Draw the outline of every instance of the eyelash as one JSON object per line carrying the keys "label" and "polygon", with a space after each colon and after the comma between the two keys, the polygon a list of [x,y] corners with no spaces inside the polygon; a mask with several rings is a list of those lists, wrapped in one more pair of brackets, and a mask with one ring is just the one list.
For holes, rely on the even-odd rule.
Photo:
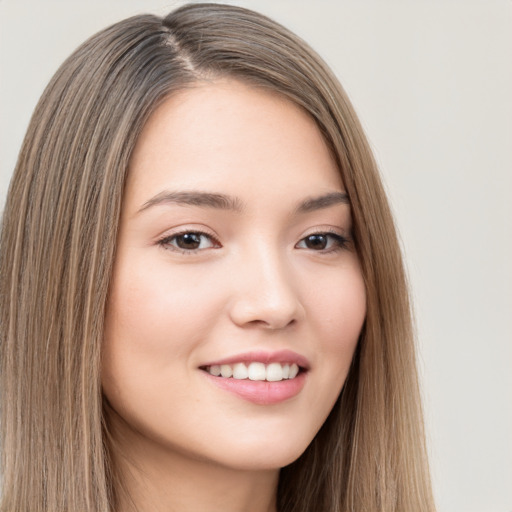
{"label": "eyelash", "polygon": [[324,254],[335,253],[347,249],[349,244],[349,238],[345,237],[334,231],[329,230],[325,231],[315,232],[310,234],[300,240],[299,243],[300,243],[313,236],[322,236],[329,237],[333,240],[333,244],[332,248],[319,250],[313,252],[318,252]]}
{"label": "eyelash", "polygon": [[[194,235],[207,238],[212,242],[213,246],[212,248],[220,247],[220,243],[212,234],[199,230],[186,230],[164,237],[157,241],[157,245],[167,250],[175,251],[182,254],[189,255],[193,255],[205,249],[203,248],[187,249],[179,248],[172,244],[172,241],[184,235]],[[300,240],[296,245],[306,241],[309,238],[315,236],[322,236],[329,237],[332,241],[332,248],[317,250],[311,249],[314,252],[325,254],[335,253],[347,249],[350,242],[350,239],[334,231],[327,230],[311,233]]]}
{"label": "eyelash", "polygon": [[220,242],[211,234],[204,231],[198,230],[185,230],[165,237],[161,239],[156,243],[164,249],[178,252],[182,254],[191,255],[205,249],[185,249],[177,247],[171,244],[171,242],[181,236],[188,235],[198,235],[201,237],[206,237],[211,240],[214,246],[220,246]]}

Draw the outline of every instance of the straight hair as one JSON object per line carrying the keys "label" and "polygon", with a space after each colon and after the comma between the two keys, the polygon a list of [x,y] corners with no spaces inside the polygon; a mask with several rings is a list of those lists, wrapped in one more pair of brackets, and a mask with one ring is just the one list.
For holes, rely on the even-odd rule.
{"label": "straight hair", "polygon": [[367,315],[346,383],[330,415],[313,441],[297,460],[281,470],[277,498],[278,512],[324,511],[329,512],[430,512],[434,510],[427,460],[407,282],[393,220],[370,147],[348,97],[326,64],[303,40],[267,17],[243,8],[217,4],[189,4],[164,17],[137,15],[103,30],[85,42],[61,66],[42,95],[31,120],[12,179],[3,218],[0,242],[0,408],[1,457],[4,484],[0,512],[114,512],[122,485],[112,458],[112,444],[101,387],[100,370],[105,311],[115,252],[123,189],[132,150],[149,116],[172,94],[201,81],[227,77],[278,93],[300,107],[314,119],[334,157],[351,203],[355,244],[367,291]]}

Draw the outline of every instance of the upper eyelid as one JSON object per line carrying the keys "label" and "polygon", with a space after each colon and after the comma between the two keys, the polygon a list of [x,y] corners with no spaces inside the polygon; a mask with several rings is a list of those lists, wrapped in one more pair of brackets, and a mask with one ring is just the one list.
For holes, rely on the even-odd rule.
{"label": "upper eyelid", "polygon": [[158,242],[166,241],[167,240],[171,240],[175,238],[183,235],[192,233],[207,237],[220,245],[220,242],[216,236],[208,232],[200,230],[196,230],[186,229],[187,230],[179,231],[174,233],[170,233],[162,236],[158,239]]}
{"label": "upper eyelid", "polygon": [[[192,230],[189,229],[165,235],[156,240],[156,245],[163,250],[190,256],[202,252],[207,249],[218,249],[222,246],[216,237],[206,232],[198,230]],[[182,235],[188,234],[189,233],[194,233],[208,238],[213,246],[205,248],[186,249],[178,247],[172,244],[171,241]]]}
{"label": "upper eyelid", "polygon": [[318,228],[314,228],[310,232],[309,230],[299,239],[302,240],[310,236],[317,234],[331,235],[341,237],[347,240],[352,240],[352,233],[350,229],[346,229],[330,227],[323,227]]}
{"label": "upper eyelid", "polygon": [[[347,230],[339,228],[333,228],[321,227],[319,228],[312,228],[302,235],[299,240],[301,240],[306,237],[317,234],[321,234],[342,236],[348,238],[350,237],[350,230]],[[211,237],[212,238],[217,239],[218,237],[207,229],[205,228],[187,228],[181,229],[177,228],[177,231],[167,232],[156,238],[159,239],[166,238],[170,238],[184,234],[191,233],[195,233]]]}
{"label": "upper eyelid", "polygon": [[156,237],[156,242],[160,241],[164,239],[172,238],[178,236],[189,233],[195,233],[207,236],[213,239],[218,240],[218,238],[212,231],[205,227],[188,227],[182,228],[178,227],[165,230],[164,232]]}
{"label": "upper eyelid", "polygon": [[348,245],[351,241],[351,237],[334,231],[315,231],[311,233],[304,236],[298,241],[296,245],[297,245],[304,241],[311,236],[320,235],[329,237],[330,236],[338,241],[342,246]]}

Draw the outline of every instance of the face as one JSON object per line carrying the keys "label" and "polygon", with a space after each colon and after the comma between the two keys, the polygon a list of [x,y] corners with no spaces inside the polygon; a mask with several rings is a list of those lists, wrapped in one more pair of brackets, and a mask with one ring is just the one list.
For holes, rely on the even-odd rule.
{"label": "face", "polygon": [[106,336],[103,349],[102,380],[104,392],[126,437],[136,441],[144,453],[156,452],[237,469],[279,468],[295,460],[307,447],[327,417],[344,384],[365,316],[365,288],[351,237],[350,210],[339,172],[315,123],[301,109],[281,97],[228,79],[206,84],[200,83],[169,98],[151,117],[139,139],[132,158],[124,198],[116,258],[106,319]]}

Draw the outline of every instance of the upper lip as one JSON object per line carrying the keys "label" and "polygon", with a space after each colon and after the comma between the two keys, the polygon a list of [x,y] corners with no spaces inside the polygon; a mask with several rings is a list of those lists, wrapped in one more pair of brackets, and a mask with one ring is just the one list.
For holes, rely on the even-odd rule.
{"label": "upper lip", "polygon": [[307,358],[291,350],[280,350],[278,351],[255,351],[245,352],[203,364],[201,367],[206,367],[216,365],[229,365],[237,363],[247,363],[258,362],[266,364],[275,363],[283,363],[296,364],[300,367],[306,370],[311,367]]}

